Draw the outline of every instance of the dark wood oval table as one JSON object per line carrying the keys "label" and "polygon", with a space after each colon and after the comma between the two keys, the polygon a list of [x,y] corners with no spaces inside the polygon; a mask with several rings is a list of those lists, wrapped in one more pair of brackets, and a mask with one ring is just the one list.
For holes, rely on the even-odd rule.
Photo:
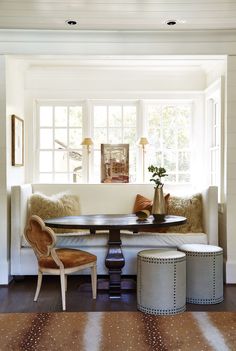
{"label": "dark wood oval table", "polygon": [[44,221],[47,226],[54,228],[77,229],[89,229],[90,233],[94,233],[98,230],[109,230],[108,251],[105,261],[105,264],[108,269],[109,277],[109,291],[110,297],[120,297],[121,291],[121,279],[122,269],[125,265],[125,261],[121,247],[122,244],[120,234],[120,230],[128,230],[135,233],[140,232],[144,229],[156,229],[160,228],[185,224],[187,220],[185,217],[170,215],[166,215],[164,221],[156,222],[151,214],[146,220],[139,220],[136,215],[132,214],[127,215],[125,214],[115,215],[102,214],[98,215],[86,215],[62,217],[48,219]]}

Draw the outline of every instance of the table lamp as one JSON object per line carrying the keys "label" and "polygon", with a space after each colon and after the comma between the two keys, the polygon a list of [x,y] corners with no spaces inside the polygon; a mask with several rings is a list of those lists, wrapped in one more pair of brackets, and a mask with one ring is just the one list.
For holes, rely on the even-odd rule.
{"label": "table lamp", "polygon": [[93,144],[93,140],[89,137],[85,137],[87,138],[84,138],[81,144],[81,145],[85,146],[87,151],[87,156],[86,154],[87,158],[87,183],[89,183],[89,172],[90,162],[90,158],[91,148]]}
{"label": "table lamp", "polygon": [[145,137],[141,137],[139,140],[139,144],[142,148],[142,159],[143,175],[143,184],[145,181],[145,154],[146,152],[145,147],[148,143],[149,145],[148,139]]}

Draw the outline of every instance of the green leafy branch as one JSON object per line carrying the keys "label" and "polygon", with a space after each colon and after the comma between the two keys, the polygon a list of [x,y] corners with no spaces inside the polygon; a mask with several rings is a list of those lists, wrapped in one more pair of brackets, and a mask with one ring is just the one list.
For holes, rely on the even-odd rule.
{"label": "green leafy branch", "polygon": [[152,178],[149,180],[154,182],[157,188],[159,188],[163,187],[164,184],[162,183],[161,178],[168,176],[167,172],[166,174],[166,169],[162,167],[156,167],[152,165],[148,167],[148,171],[152,173]]}

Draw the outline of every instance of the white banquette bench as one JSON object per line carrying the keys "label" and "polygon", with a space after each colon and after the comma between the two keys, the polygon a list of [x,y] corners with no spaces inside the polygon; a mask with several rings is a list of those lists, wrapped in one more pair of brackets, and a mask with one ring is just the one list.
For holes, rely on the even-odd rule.
{"label": "white banquette bench", "polygon": [[[132,213],[135,199],[137,194],[141,194],[151,199],[153,198],[154,189],[152,184],[112,184],[26,184],[12,187],[11,196],[11,274],[15,276],[20,275],[37,275],[37,263],[33,252],[24,239],[24,229],[26,224],[28,213],[28,200],[33,193],[38,192],[42,193],[48,196],[63,192],[67,192],[79,196],[81,214],[127,214]],[[137,253],[143,249],[158,248],[175,248],[180,245],[185,243],[218,244],[218,218],[217,187],[210,187],[201,192],[203,207],[202,211],[203,223],[203,233],[161,233],[157,234],[153,233],[141,233],[135,234],[126,232],[121,234],[122,244],[122,248],[126,263],[121,273],[131,275],[136,274],[136,261]],[[82,235],[82,233],[66,234],[58,234],[57,246],[73,247],[88,251],[98,256],[98,274],[107,274],[107,270],[104,263],[107,252],[107,246],[108,234],[99,232],[101,233]],[[89,274],[85,270],[83,274]]]}

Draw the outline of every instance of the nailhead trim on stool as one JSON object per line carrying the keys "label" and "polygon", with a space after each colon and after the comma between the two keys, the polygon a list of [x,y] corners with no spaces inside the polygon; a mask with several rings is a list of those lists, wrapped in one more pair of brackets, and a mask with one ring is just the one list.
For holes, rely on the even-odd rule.
{"label": "nailhead trim on stool", "polygon": [[187,276],[187,296],[186,300],[188,303],[199,304],[216,304],[223,301],[223,249],[217,246],[194,244],[183,244],[178,249],[186,254]]}
{"label": "nailhead trim on stool", "polygon": [[177,251],[157,250],[145,250],[138,253],[137,286],[137,308],[143,312],[156,315],[171,315],[185,311],[186,307],[186,259],[185,254]]}

